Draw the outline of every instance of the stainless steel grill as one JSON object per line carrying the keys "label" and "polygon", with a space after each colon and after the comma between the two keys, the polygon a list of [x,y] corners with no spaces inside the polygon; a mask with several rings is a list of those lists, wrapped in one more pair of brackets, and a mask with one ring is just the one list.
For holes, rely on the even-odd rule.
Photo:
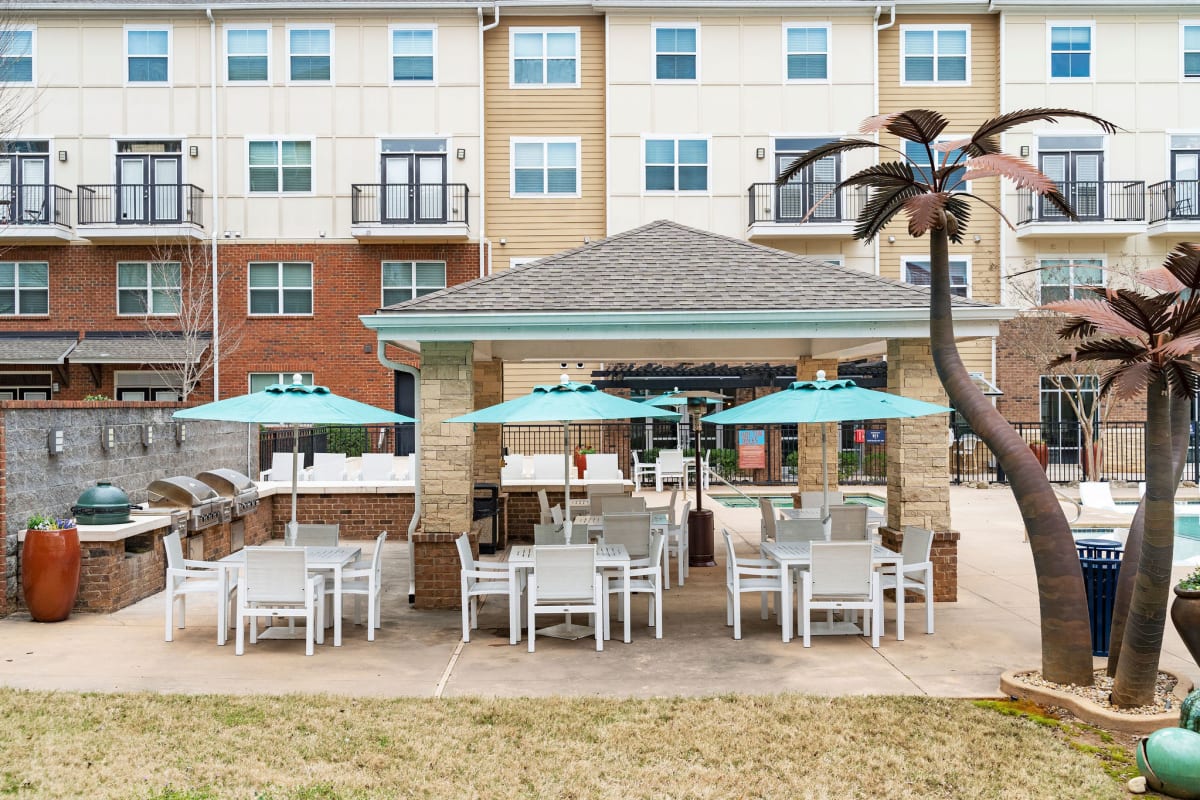
{"label": "stainless steel grill", "polygon": [[183,509],[188,512],[187,531],[198,531],[230,520],[232,516],[229,501],[219,495],[213,488],[202,482],[187,476],[176,476],[153,481],[147,487],[150,510],[163,509]]}
{"label": "stainless steel grill", "polygon": [[196,479],[210,487],[230,503],[232,518],[237,519],[245,516],[255,510],[260,502],[256,485],[248,476],[235,470],[226,468],[217,468],[196,474]]}

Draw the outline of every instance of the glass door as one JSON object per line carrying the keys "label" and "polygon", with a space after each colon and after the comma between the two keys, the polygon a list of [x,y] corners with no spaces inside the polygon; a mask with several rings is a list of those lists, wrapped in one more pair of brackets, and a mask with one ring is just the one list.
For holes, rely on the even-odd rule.
{"label": "glass door", "polygon": [[446,159],[444,155],[417,155],[415,159],[416,177],[415,185],[416,193],[416,222],[421,223],[440,223],[446,220],[445,210],[446,206],[445,198],[446,188],[445,178],[446,170]]}
{"label": "glass door", "polygon": [[1167,210],[1171,219],[1195,219],[1200,218],[1200,158],[1200,150],[1176,150],[1172,152],[1171,169],[1171,179],[1173,183],[1174,193]]}
{"label": "glass door", "polygon": [[[1063,194],[1080,219],[1104,220],[1103,193],[1103,152],[1067,151],[1063,152],[1044,152],[1039,154],[1039,167],[1044,174],[1062,187]],[[1052,203],[1040,198],[1040,219],[1067,219],[1066,215]]]}
{"label": "glass door", "polygon": [[119,224],[143,224],[148,220],[146,189],[148,166],[146,156],[118,156],[118,185],[116,195],[116,214],[115,221]]}
{"label": "glass door", "polygon": [[411,196],[412,173],[414,156],[410,154],[383,154],[381,174],[383,179],[381,221],[392,224],[411,223],[413,219]]}
{"label": "glass door", "polygon": [[[807,221],[818,222],[836,222],[841,220],[839,193],[834,191],[839,179],[839,159],[835,156],[830,156],[816,161],[797,174],[785,185],[776,187],[776,222],[798,223],[807,216]],[[776,151],[776,175],[805,153],[805,149],[798,151]]]}
{"label": "glass door", "polygon": [[127,224],[173,223],[182,221],[181,204],[181,165],[179,157],[174,155],[118,155],[118,175],[116,223]]}
{"label": "glass door", "polygon": [[177,223],[182,221],[181,186],[181,163],[177,156],[150,156],[151,178],[150,195],[152,208],[151,219],[152,223]]}

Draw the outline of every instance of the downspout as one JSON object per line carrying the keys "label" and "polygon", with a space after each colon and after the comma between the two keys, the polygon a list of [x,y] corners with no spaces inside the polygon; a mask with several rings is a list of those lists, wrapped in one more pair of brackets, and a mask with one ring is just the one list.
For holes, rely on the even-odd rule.
{"label": "downspout", "polygon": [[[998,114],[1004,114],[1006,99],[1006,61],[1005,57],[1006,35],[1006,19],[1005,12],[1001,11],[999,15],[998,102]],[[998,279],[1000,290],[999,303],[1003,306],[1008,292],[1005,279],[1007,271],[1007,233],[1002,219],[997,219],[998,247]],[[998,383],[997,360],[997,337],[991,337],[991,378],[994,383]],[[1000,181],[999,209],[1004,210],[1004,196],[1005,184]],[[1001,152],[1007,152],[1007,132],[1001,134]],[[993,405],[997,404],[999,399],[992,397]]]}
{"label": "downspout", "polygon": [[484,90],[485,78],[484,45],[484,34],[500,25],[500,5],[493,5],[494,22],[485,25],[483,21],[483,6],[477,6],[477,18],[479,26],[478,57],[478,111],[479,133],[478,179],[479,191],[479,277],[484,277],[490,273],[490,244],[486,237],[486,195],[485,191],[486,131]]}
{"label": "downspout", "polygon": [[218,235],[220,214],[219,209],[217,136],[217,36],[215,20],[211,7],[206,7],[205,12],[210,24],[210,144],[212,200],[212,215],[210,244],[212,309],[212,320],[213,332],[211,344],[213,369],[213,401],[220,400],[220,344],[218,241]]}
{"label": "downspout", "polygon": [[409,374],[414,377],[414,411],[417,412],[418,420],[414,425],[414,446],[415,462],[413,472],[414,490],[413,488],[414,506],[413,515],[407,530],[409,582],[408,597],[410,605],[415,602],[415,576],[414,535],[420,521],[421,507],[421,477],[420,418],[420,370],[410,365],[387,358],[385,351],[386,344],[380,339],[377,343],[377,357],[380,363],[388,369]]}
{"label": "downspout", "polygon": [[[874,33],[872,56],[873,104],[872,115],[878,115],[880,111],[879,53],[879,32],[895,25],[895,4],[890,7],[890,21],[884,25],[878,24],[883,10],[883,6],[876,6],[873,19]],[[880,250],[879,236],[875,236],[873,242],[873,263],[875,275],[881,275]],[[873,138],[878,142],[878,134],[876,133]]]}

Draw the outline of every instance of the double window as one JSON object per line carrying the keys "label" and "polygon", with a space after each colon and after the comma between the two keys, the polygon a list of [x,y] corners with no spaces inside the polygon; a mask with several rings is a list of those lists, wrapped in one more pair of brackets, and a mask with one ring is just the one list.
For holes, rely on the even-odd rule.
{"label": "double window", "polygon": [[158,27],[126,26],[125,30],[126,44],[127,83],[170,83],[170,29]]}
{"label": "double window", "polygon": [[249,277],[249,314],[254,315],[310,315],[313,310],[312,264],[304,262],[253,262],[248,265]]}
{"label": "double window", "polygon": [[[943,185],[946,191],[967,191],[967,185],[962,179],[966,170],[966,159],[960,159],[962,152],[959,148],[945,153],[931,148],[936,144],[957,137],[941,137],[927,149],[924,143],[905,141],[905,154],[915,167],[916,178],[927,183],[932,182],[934,172],[943,166],[957,162],[959,164]],[[932,149],[933,162],[929,157]]]}
{"label": "double window", "polygon": [[[964,297],[970,297],[970,257],[962,256],[952,256],[949,260],[950,291],[953,296]],[[931,267],[929,258],[911,257],[904,257],[902,261],[905,282],[918,286],[931,286]]]}
{"label": "double window", "polygon": [[696,81],[698,77],[698,62],[699,28],[694,25],[656,25],[653,29],[655,56],[655,79],[659,81]]}
{"label": "double window", "polygon": [[511,71],[510,83],[514,87],[532,88],[541,87],[576,87],[580,85],[579,72],[579,42],[580,32],[578,28],[547,28],[543,29],[511,28],[510,33]]}
{"label": "double window", "polygon": [[645,192],[704,192],[709,190],[708,169],[709,140],[702,138],[656,138],[645,138],[645,165],[644,170]]}
{"label": "double window", "polygon": [[15,262],[0,262],[0,315],[45,315],[49,313],[48,302],[48,262]]}
{"label": "double window", "polygon": [[1200,78],[1200,22],[1194,23],[1184,23],[1181,26],[1183,78]]}
{"label": "double window", "polygon": [[333,29],[327,26],[319,27],[289,27],[287,31],[289,70],[289,80],[293,82],[330,82],[332,75],[332,60],[333,50],[332,37]]}
{"label": "double window", "polygon": [[250,193],[304,193],[312,191],[312,142],[308,140],[249,140],[248,145],[248,188]]}
{"label": "double window", "polygon": [[1050,78],[1055,80],[1086,79],[1092,78],[1093,25],[1087,22],[1078,23],[1049,23],[1049,42]]}
{"label": "double window", "polygon": [[270,54],[269,46],[270,30],[266,28],[226,28],[226,82],[268,82]]}
{"label": "double window", "polygon": [[513,138],[511,142],[511,196],[516,197],[580,196],[579,177],[580,138],[527,139]]}
{"label": "double window", "polygon": [[446,262],[402,261],[383,261],[382,266],[382,305],[388,306],[407,301],[446,288]]}
{"label": "double window", "polygon": [[292,385],[296,374],[300,375],[302,385],[313,385],[314,381],[313,373],[309,372],[295,373],[254,372],[249,374],[249,389],[251,393],[262,391],[274,384]]}
{"label": "double window", "polygon": [[181,307],[181,265],[177,262],[118,262],[117,267],[118,315],[178,315]]}
{"label": "double window", "polygon": [[1099,287],[1104,285],[1103,258],[1072,258],[1070,259],[1041,259],[1039,275],[1040,279],[1040,300],[1041,304],[1076,299],[1090,299],[1093,295],[1088,291],[1088,287]]}
{"label": "double window", "polygon": [[0,31],[0,83],[15,84],[30,84],[34,82],[33,71],[34,33],[33,29],[10,29]]}
{"label": "double window", "polygon": [[786,79],[790,81],[826,81],[829,77],[828,70],[830,27],[826,25],[801,27],[785,26],[784,36],[785,48]]}
{"label": "double window", "polygon": [[954,84],[965,85],[969,83],[970,25],[954,26],[901,26],[901,83],[906,84]]}
{"label": "double window", "polygon": [[391,43],[392,81],[399,83],[432,82],[434,78],[435,29],[427,26],[415,27],[395,25],[390,28]]}

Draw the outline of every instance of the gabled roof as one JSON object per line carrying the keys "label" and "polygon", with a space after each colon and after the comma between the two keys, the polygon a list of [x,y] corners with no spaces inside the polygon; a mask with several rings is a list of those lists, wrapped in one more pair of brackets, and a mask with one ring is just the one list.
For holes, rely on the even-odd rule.
{"label": "gabled roof", "polygon": [[[671,222],[660,220],[588,245],[382,309],[385,314],[465,314],[494,312],[673,312],[928,308],[929,292],[912,285]],[[987,307],[982,303],[957,298],[955,306]]]}

